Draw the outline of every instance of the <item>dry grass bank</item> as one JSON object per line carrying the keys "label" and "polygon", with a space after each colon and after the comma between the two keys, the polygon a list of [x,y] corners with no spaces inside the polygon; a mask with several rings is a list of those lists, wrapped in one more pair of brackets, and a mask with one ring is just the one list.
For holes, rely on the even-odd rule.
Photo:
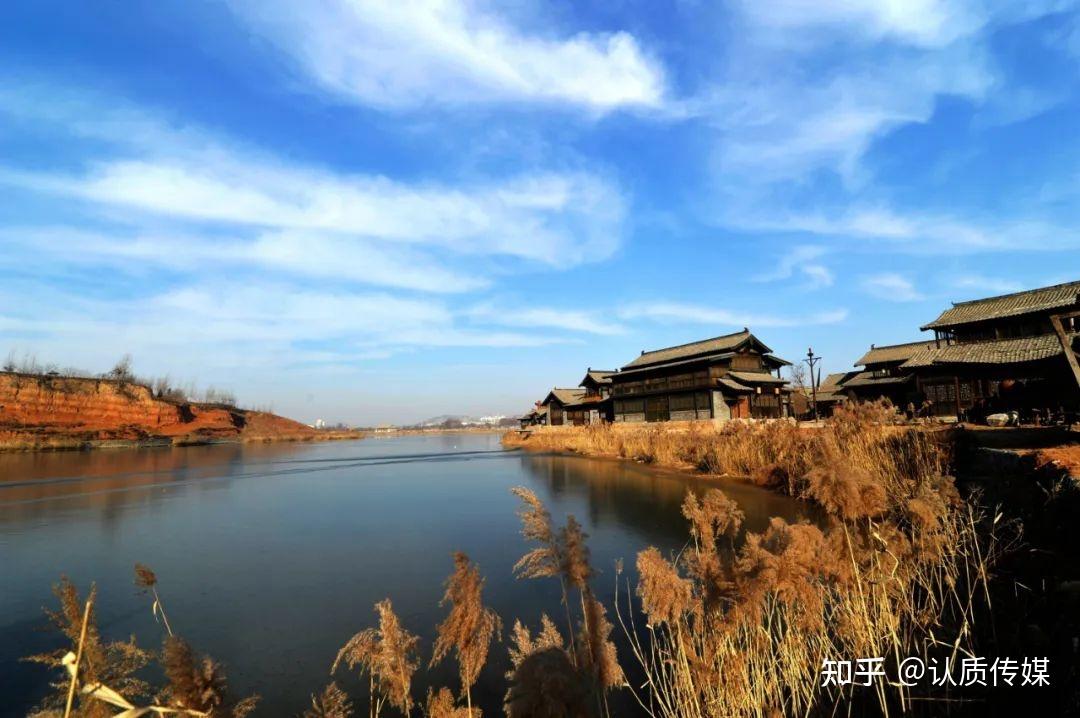
{"label": "dry grass bank", "polygon": [[[767,531],[735,541],[743,514],[719,491],[710,492],[701,504],[691,495],[683,507],[694,543],[691,549],[674,558],[650,549],[638,555],[639,581],[622,616],[632,625],[638,605],[645,611],[648,631],[630,630],[636,658],[651,679],[638,697],[653,716],[696,716],[801,714],[855,695],[851,688],[819,690],[818,672],[824,658],[873,656],[895,661],[910,655],[929,657],[947,646],[953,653],[971,648],[975,607],[985,599],[988,568],[999,548],[992,523],[960,498],[948,474],[949,446],[936,433],[892,425],[888,406],[853,405],[819,428],[805,429],[790,423],[661,426],[601,426],[545,429],[526,436],[507,434],[506,446],[617,457],[714,474],[751,477],[758,484],[821,505],[829,515],[827,526],[791,525],[775,518]],[[879,683],[872,701],[880,711],[911,710],[913,696],[909,688]]]}
{"label": "dry grass bank", "polygon": [[817,428],[802,427],[783,421],[753,424],[733,422],[718,427],[710,423],[603,425],[579,427],[545,427],[524,437],[520,432],[507,432],[502,439],[505,446],[534,450],[575,452],[583,455],[618,457],[674,468],[689,468],[709,474],[750,477],[756,482],[800,497],[806,493],[808,473],[814,468],[837,463],[842,456],[844,464],[875,474],[883,486],[896,489],[915,476],[947,472],[949,444],[936,432],[895,425],[890,408],[877,404],[860,404],[839,411],[836,417]]}

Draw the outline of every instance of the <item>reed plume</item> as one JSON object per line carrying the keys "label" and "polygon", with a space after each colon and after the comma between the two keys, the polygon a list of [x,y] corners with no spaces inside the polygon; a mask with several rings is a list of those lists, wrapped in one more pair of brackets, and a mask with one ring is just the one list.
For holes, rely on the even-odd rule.
{"label": "reed plume", "polygon": [[172,630],[156,587],[158,582],[157,576],[151,568],[141,563],[136,563],[134,568],[135,576],[135,584],[151,592],[154,599],[152,606],[152,613],[156,621],[159,614],[168,634],[172,637],[174,634]]}
{"label": "reed plume", "polygon": [[443,687],[436,691],[432,688],[428,689],[424,712],[425,718],[479,718],[483,715],[479,708],[457,706],[453,693],[447,688]]}
{"label": "reed plume", "polygon": [[184,639],[171,635],[165,639],[162,655],[162,663],[168,684],[164,694],[166,706],[214,716],[242,718],[254,710],[259,698],[255,695],[235,702],[231,697],[226,676],[222,665],[208,656],[197,656],[191,646]]}
{"label": "reed plume", "polygon": [[450,615],[437,627],[437,636],[430,665],[434,666],[446,657],[452,651],[456,652],[462,689],[466,697],[467,715],[472,716],[471,689],[486,661],[491,641],[501,633],[502,623],[497,613],[482,604],[482,593],[484,582],[477,568],[462,551],[453,555],[455,569],[446,582],[445,594],[440,605],[451,604]]}
{"label": "reed plume", "polygon": [[[559,577],[571,640],[567,656],[571,667],[577,674],[577,679],[594,698],[600,713],[606,708],[606,691],[624,683],[624,676],[618,664],[615,645],[610,639],[611,626],[606,617],[606,610],[593,596],[589,582],[594,573],[587,543],[588,535],[573,515],[568,516],[566,524],[556,532],[552,527],[549,511],[534,494],[522,486],[512,490],[525,504],[519,514],[523,523],[523,535],[528,539],[541,542],[541,546],[532,550],[518,562],[518,566],[542,566],[543,570],[519,571],[519,577]],[[572,614],[568,603],[568,586],[577,589],[581,612],[580,628],[575,637]],[[528,662],[528,655],[521,654],[521,659],[515,662],[515,677],[530,676],[529,671],[521,667]],[[544,649],[533,653],[548,656],[538,661],[557,663],[555,656]],[[514,638],[528,638],[527,631]]]}
{"label": "reed plume", "polygon": [[346,693],[339,688],[335,683],[331,681],[318,696],[312,696],[312,706],[304,711],[301,718],[350,718],[352,714],[352,705]]}
{"label": "reed plume", "polygon": [[26,657],[26,661],[43,665],[56,671],[58,677],[50,684],[52,689],[35,710],[38,715],[63,715],[73,681],[65,661],[79,654],[75,687],[75,700],[70,715],[82,718],[105,718],[114,714],[108,705],[95,698],[91,692],[94,686],[107,685],[132,698],[139,698],[149,694],[149,685],[139,677],[150,661],[151,654],[137,646],[133,637],[128,641],[107,642],[102,639],[96,621],[96,587],[92,584],[85,600],[81,598],[75,585],[65,576],[51,589],[59,604],[58,610],[44,609],[50,623],[65,639],[66,645],[56,650]]}
{"label": "reed plume", "polygon": [[[510,637],[509,652],[513,668],[517,668],[532,653],[552,648],[564,650],[565,646],[564,640],[555,625],[546,614],[541,614],[541,630],[534,638],[529,630],[520,620],[516,620]],[[507,674],[507,678],[512,678],[513,671]]]}
{"label": "reed plume", "polygon": [[521,500],[523,505],[517,512],[522,524],[522,534],[526,541],[534,542],[538,545],[525,554],[514,566],[514,572],[521,578],[559,577],[564,560],[560,544],[552,525],[550,514],[537,496],[528,487],[512,487],[511,492]]}
{"label": "reed plume", "polygon": [[416,654],[419,638],[405,630],[394,611],[390,599],[385,599],[374,605],[379,621],[378,629],[367,629],[354,635],[339,652],[331,668],[331,673],[335,673],[341,664],[368,674],[371,715],[377,716],[386,702],[408,716],[412,708],[411,688],[413,677],[420,663]]}
{"label": "reed plume", "polygon": [[[570,610],[569,599],[565,569],[569,566],[561,533],[556,532],[552,524],[550,513],[539,498],[529,488],[518,486],[510,491],[522,501],[522,507],[516,512],[522,524],[522,535],[526,541],[538,544],[516,562],[513,570],[517,577],[526,579],[554,577],[559,580],[567,627],[572,637],[573,633],[573,621]],[[570,646],[571,658],[576,666],[576,658],[573,645]]]}

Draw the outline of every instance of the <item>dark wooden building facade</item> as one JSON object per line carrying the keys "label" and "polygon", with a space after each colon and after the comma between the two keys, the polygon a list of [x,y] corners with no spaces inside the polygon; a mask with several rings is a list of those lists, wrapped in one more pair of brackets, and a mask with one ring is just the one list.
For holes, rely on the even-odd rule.
{"label": "dark wooden building facade", "polygon": [[570,425],[580,425],[586,423],[582,418],[579,406],[585,395],[584,389],[576,388],[553,388],[541,402],[541,407],[547,411],[547,425],[553,426]]}
{"label": "dark wooden building facade", "polygon": [[790,391],[785,380],[779,377],[779,370],[790,363],[772,355],[771,350],[745,328],[742,332],[657,350],[645,352],[610,376],[614,419],[618,422],[645,422],[742,418],[777,418],[790,415]]}
{"label": "dark wooden building facade", "polygon": [[591,424],[614,421],[613,401],[611,396],[612,386],[611,377],[617,372],[610,370],[595,370],[590,367],[579,385],[584,391],[584,395],[580,401],[574,408],[575,412],[579,413],[582,423]]}
{"label": "dark wooden building facade", "polygon": [[864,369],[841,383],[842,391],[852,398],[869,399],[886,396],[901,408],[910,403],[934,415],[979,418],[995,411],[1068,408],[1075,411],[1080,401],[1080,280],[1028,291],[957,303],[921,329],[934,331],[934,339],[885,347],[873,347],[856,364]]}
{"label": "dark wooden building facade", "polygon": [[898,407],[904,407],[913,401],[918,405],[920,401],[914,375],[904,364],[915,355],[932,345],[932,341],[919,341],[893,345],[872,346],[854,365],[861,370],[843,375],[838,381],[840,392],[851,400],[870,401],[886,398]]}

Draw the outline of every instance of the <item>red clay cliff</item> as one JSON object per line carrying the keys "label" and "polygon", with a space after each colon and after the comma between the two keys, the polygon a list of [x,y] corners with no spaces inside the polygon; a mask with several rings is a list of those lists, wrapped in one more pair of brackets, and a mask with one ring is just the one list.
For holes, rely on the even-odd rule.
{"label": "red clay cliff", "polygon": [[165,443],[182,444],[221,440],[248,441],[292,440],[297,441],[344,437],[315,430],[298,422],[266,412],[242,410],[225,405],[170,401],[155,397],[149,388],[141,384],[107,379],[73,378],[0,372],[0,449],[22,449],[77,448],[116,444]]}

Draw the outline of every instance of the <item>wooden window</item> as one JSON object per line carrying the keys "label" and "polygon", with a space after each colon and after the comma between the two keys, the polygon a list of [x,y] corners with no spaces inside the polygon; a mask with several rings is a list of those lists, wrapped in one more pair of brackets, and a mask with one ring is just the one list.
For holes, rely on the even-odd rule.
{"label": "wooden window", "polygon": [[677,394],[670,397],[669,407],[672,412],[676,411],[695,410],[695,394]]}
{"label": "wooden window", "polygon": [[667,421],[671,418],[668,403],[668,396],[664,395],[646,398],[645,406],[646,421],[650,422]]}

